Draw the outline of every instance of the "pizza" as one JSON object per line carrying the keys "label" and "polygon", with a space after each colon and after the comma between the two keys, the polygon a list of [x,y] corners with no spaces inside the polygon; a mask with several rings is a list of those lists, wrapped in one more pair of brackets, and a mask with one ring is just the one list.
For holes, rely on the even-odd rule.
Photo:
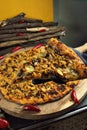
{"label": "pizza", "polygon": [[[51,38],[46,45],[43,45],[39,47],[35,47],[18,51],[14,53],[7,55],[2,61],[0,65],[0,91],[4,98],[10,101],[11,101],[22,104],[40,104],[49,102],[57,100],[62,98],[71,91],[74,87],[78,85],[79,81],[79,79],[82,79],[87,77],[87,68],[85,65],[73,50],[61,42],[54,38]],[[32,82],[36,79],[44,80],[44,82],[36,84]],[[56,83],[53,79],[53,77],[57,77],[58,80]],[[61,83],[59,82],[58,81],[61,80]]]}

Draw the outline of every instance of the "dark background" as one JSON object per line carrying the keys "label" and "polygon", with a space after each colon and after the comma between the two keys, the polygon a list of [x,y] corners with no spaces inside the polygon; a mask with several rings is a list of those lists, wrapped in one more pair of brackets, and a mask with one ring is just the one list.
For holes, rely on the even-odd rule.
{"label": "dark background", "polygon": [[66,28],[66,36],[62,38],[62,41],[66,44],[73,47],[79,46],[85,43],[86,41],[87,43],[87,0],[54,0],[54,20],[59,22],[59,26],[65,26]]}

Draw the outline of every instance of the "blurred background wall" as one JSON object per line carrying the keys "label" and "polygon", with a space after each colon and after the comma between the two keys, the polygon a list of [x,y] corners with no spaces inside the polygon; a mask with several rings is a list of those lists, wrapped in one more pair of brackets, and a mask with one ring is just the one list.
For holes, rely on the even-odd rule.
{"label": "blurred background wall", "polygon": [[0,0],[0,20],[15,16],[16,15],[20,13],[21,12],[25,12],[28,17],[42,19],[45,21],[48,21],[53,20],[53,0]]}
{"label": "blurred background wall", "polygon": [[54,0],[54,20],[59,22],[59,26],[65,26],[66,28],[66,36],[62,38],[62,41],[69,45],[74,47],[77,46],[78,46],[85,43],[86,41],[87,43],[87,0]]}
{"label": "blurred background wall", "polygon": [[12,17],[20,13],[21,12],[25,12],[27,17],[36,18],[41,19],[45,21],[58,21],[59,23],[59,27],[64,26],[66,27],[66,36],[61,39],[64,43],[69,45],[70,46],[75,47],[85,43],[86,42],[87,42],[87,23],[87,0],[1,0],[0,3],[0,20],[1,20]]}

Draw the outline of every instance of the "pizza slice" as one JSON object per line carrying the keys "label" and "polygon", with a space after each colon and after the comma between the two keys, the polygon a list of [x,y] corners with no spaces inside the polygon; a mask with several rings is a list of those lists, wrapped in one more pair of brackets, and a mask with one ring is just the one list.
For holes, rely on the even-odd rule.
{"label": "pizza slice", "polygon": [[37,79],[39,78],[44,79],[48,78],[48,79],[54,76],[56,76],[64,82],[69,81],[86,78],[87,76],[87,68],[81,60],[73,50],[67,46],[56,39],[55,38],[51,38],[47,44],[47,45],[39,47],[40,48],[35,48],[35,47],[24,51],[20,51],[16,53],[11,54],[11,55],[6,57],[4,61],[1,63],[0,72],[1,73],[10,79],[14,80]]}
{"label": "pizza slice", "polygon": [[[82,61],[79,57],[71,48],[64,44],[60,41],[56,40],[58,39],[51,38],[48,43],[48,47],[47,45],[48,50],[48,54],[50,55],[51,59],[53,62],[54,69],[56,73],[56,75],[62,79],[64,81],[70,81],[74,80],[79,79],[87,78],[87,67]],[[49,58],[49,56],[47,57]]]}
{"label": "pizza slice", "polygon": [[[45,50],[45,46],[42,46],[38,48],[35,47],[30,49],[31,48],[27,49],[21,50],[11,54],[7,55],[3,60],[2,62],[1,60],[0,67],[0,72],[1,76],[0,77],[4,78],[4,76],[9,78],[8,79],[14,80],[20,77],[21,79],[22,77],[22,73],[23,75],[24,78],[25,72],[24,74],[21,72],[26,70],[27,73],[27,71],[29,72],[28,75],[32,72],[33,65],[32,67],[30,64],[32,60],[32,64],[35,65],[39,63],[39,65],[42,61],[41,59],[43,59],[46,55],[47,51]],[[29,67],[28,65],[29,63]],[[39,62],[40,60],[40,63]],[[40,74],[40,71],[39,72]]]}
{"label": "pizza slice", "polygon": [[61,99],[62,98],[72,90],[72,89],[78,85],[79,81],[76,81],[68,82],[64,84],[55,83],[54,81],[49,81],[44,83],[38,84],[33,84],[32,80],[24,80],[26,81],[22,81],[14,84],[7,83],[7,81],[2,85],[0,85],[0,91],[4,97],[6,99],[13,102],[21,104],[41,104],[50,102]]}
{"label": "pizza slice", "polygon": [[20,70],[18,74],[18,79],[22,79],[22,80],[27,78],[28,79],[32,79],[39,78],[43,79],[50,78],[54,76],[56,76],[60,79],[65,82],[68,81],[76,80],[78,79],[82,79],[87,77],[87,68],[86,66],[79,57],[72,49],[56,39],[52,38],[52,40],[51,38],[45,47],[44,45],[44,55],[41,55],[41,52],[38,51],[38,49],[36,49],[34,50],[38,52],[37,53],[37,55],[32,55],[31,58],[29,57],[28,61],[24,63]]}

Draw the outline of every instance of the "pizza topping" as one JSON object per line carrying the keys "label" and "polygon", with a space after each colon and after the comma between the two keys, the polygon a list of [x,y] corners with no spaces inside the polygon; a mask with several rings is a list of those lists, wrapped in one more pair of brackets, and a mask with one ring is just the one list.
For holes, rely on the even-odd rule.
{"label": "pizza topping", "polygon": [[24,19],[21,19],[17,22],[20,24],[25,22]]}
{"label": "pizza topping", "polygon": [[64,84],[62,84],[57,87],[58,90],[63,92],[65,89],[66,89]]}
{"label": "pizza topping", "polygon": [[57,73],[61,76],[63,76],[63,72],[59,69],[57,69]]}
{"label": "pizza topping", "polygon": [[53,95],[56,94],[54,95],[58,94],[58,92],[54,90],[50,90],[47,92],[51,95]]}
{"label": "pizza topping", "polygon": [[37,59],[33,59],[33,61],[32,61],[34,66],[38,65],[39,63],[39,58]]}
{"label": "pizza topping", "polygon": [[18,35],[16,36],[24,36],[24,33],[20,32],[16,34]]}
{"label": "pizza topping", "polygon": [[45,32],[47,30],[45,29],[40,29],[39,32]]}
{"label": "pizza topping", "polygon": [[28,73],[32,73],[34,71],[34,67],[31,65],[27,66],[25,68]]}

